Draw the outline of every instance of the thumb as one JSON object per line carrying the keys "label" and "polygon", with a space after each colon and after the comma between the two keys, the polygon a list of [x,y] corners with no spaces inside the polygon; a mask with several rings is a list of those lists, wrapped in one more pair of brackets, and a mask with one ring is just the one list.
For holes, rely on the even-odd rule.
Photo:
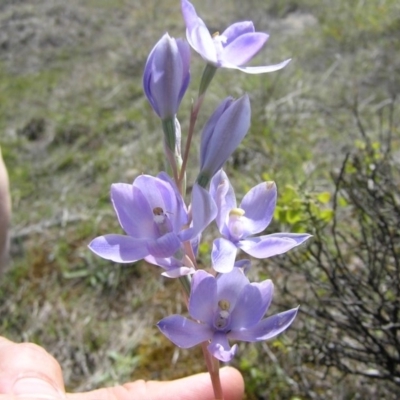
{"label": "thumb", "polygon": [[[209,374],[207,372],[172,381],[162,382],[141,380],[125,384],[125,385],[106,388],[84,393],[70,394],[67,395],[68,400],[211,400],[215,399]],[[239,400],[243,398],[244,390],[244,382],[240,372],[233,368],[229,367],[225,367],[220,370],[222,389],[226,400]]]}
{"label": "thumb", "polygon": [[[64,385],[60,366],[54,358],[42,348],[32,343],[23,343],[17,344],[0,337],[0,393],[15,396],[10,398],[42,400],[57,400],[65,398]],[[0,395],[0,400],[6,399],[10,396],[5,397]]]}

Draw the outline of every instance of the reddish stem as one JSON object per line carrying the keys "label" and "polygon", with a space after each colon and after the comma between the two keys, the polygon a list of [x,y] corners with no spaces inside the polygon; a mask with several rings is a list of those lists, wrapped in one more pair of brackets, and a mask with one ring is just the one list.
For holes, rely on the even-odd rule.
{"label": "reddish stem", "polygon": [[201,106],[204,99],[205,94],[204,93],[198,97],[192,108],[191,112],[189,129],[187,138],[185,146],[185,150],[181,169],[178,183],[178,187],[181,188],[182,182],[186,169],[187,161],[188,161],[191,144],[194,132],[194,129],[199,112]]}
{"label": "reddish stem", "polygon": [[209,372],[214,392],[215,400],[224,400],[224,398],[219,372],[219,361],[210,354],[207,348],[209,342],[203,342],[201,346],[202,346],[203,355],[206,362],[207,368]]}

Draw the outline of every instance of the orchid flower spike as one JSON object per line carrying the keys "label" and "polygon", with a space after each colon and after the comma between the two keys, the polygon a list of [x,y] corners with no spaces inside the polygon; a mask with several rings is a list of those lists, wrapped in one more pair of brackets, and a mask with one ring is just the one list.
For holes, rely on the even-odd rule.
{"label": "orchid flower spike", "polygon": [[216,222],[222,237],[214,240],[211,256],[213,267],[218,273],[226,273],[231,270],[237,253],[237,249],[241,249],[246,253],[256,258],[266,258],[284,253],[306,241],[311,235],[307,234],[285,233],[277,233],[259,236],[251,236],[265,230],[272,220],[276,204],[277,190],[274,182],[264,182],[252,188],[244,197],[238,208],[234,191],[225,172],[221,170],[211,179],[210,193],[217,205],[218,211]]}
{"label": "orchid flower spike", "polygon": [[129,263],[144,259],[165,269],[164,276],[175,277],[193,273],[194,269],[185,262],[185,255],[182,242],[194,240],[216,216],[216,207],[208,192],[198,185],[194,185],[192,193],[192,206],[197,208],[191,220],[182,198],[173,182],[166,173],[161,173],[156,177],[142,175],[135,179],[132,185],[122,183],[112,184],[111,189],[111,199],[120,224],[128,235],[109,234],[95,238],[89,245],[90,249],[100,257],[120,263]]}
{"label": "orchid flower spike", "polygon": [[216,358],[224,362],[231,361],[236,351],[238,345],[230,346],[229,340],[236,340],[248,342],[257,342],[273,338],[288,328],[295,318],[298,309],[296,308],[262,319],[271,304],[273,293],[273,284],[271,280],[251,284],[240,268],[234,268],[230,273],[217,276],[216,278],[203,270],[197,270],[193,276],[189,304],[189,313],[193,320],[179,315],[171,315],[161,320],[157,325],[163,334],[179,347],[188,348],[209,340],[208,351]]}
{"label": "orchid flower spike", "polygon": [[224,68],[237,69],[249,74],[255,74],[271,72],[279,70],[285,67],[290,61],[290,59],[274,65],[251,67],[245,67],[243,66],[255,56],[268,39],[269,35],[265,33],[255,32],[254,24],[250,21],[246,21],[235,23],[230,26],[221,34],[217,33],[211,35],[203,20],[199,18],[193,5],[187,0],[181,0],[181,5],[183,17],[186,25],[186,33],[187,39],[192,48],[205,60],[217,68]]}

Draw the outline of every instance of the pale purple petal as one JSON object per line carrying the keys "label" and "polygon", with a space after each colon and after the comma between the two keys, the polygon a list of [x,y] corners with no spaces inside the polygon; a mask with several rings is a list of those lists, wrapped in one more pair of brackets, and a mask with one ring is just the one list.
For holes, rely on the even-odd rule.
{"label": "pale purple petal", "polygon": [[153,62],[154,56],[155,51],[157,46],[155,46],[150,53],[147,60],[144,71],[143,80],[143,87],[145,94],[149,101],[152,107],[157,114],[160,115],[158,104],[155,98],[153,97],[151,89],[152,68],[151,67]]}
{"label": "pale purple petal", "polygon": [[238,247],[248,254],[256,258],[266,258],[281,254],[282,254],[306,241],[306,240],[312,236],[308,234],[284,233],[277,233],[273,234],[257,237],[252,237],[238,242]]}
{"label": "pale purple petal", "polygon": [[237,349],[237,345],[236,344],[231,348],[228,341],[225,333],[216,332],[213,337],[211,342],[207,348],[208,350],[214,357],[223,362],[227,362],[231,361],[235,354]]}
{"label": "pale purple petal", "polygon": [[288,328],[291,324],[295,318],[298,310],[298,308],[295,308],[264,319],[254,326],[250,328],[241,330],[232,330],[228,335],[229,339],[251,342],[261,341],[273,338]]}
{"label": "pale purple petal", "polygon": [[191,293],[189,300],[189,312],[192,317],[209,325],[212,326],[213,322],[213,317],[217,302],[217,284],[215,278],[203,270],[199,270],[193,275]]}
{"label": "pale purple petal", "polygon": [[239,207],[245,211],[245,223],[248,234],[255,234],[263,231],[270,223],[273,217],[276,204],[277,194],[276,186],[274,182],[264,182],[252,188],[244,197]]}
{"label": "pale purple petal", "polygon": [[[142,193],[138,190],[135,191],[132,185],[121,183],[111,184],[111,200],[121,226],[127,234],[133,237],[155,237],[155,233],[152,221],[152,211]],[[150,224],[148,223],[150,218]]]}
{"label": "pale purple petal", "polygon": [[200,324],[179,315],[173,315],[165,318],[158,322],[157,326],[164,335],[180,348],[190,348],[212,338],[213,333],[207,324]]}
{"label": "pale purple petal", "polygon": [[174,257],[158,258],[151,255],[149,255],[144,258],[148,263],[162,267],[162,268],[167,270],[171,270],[179,268],[183,266],[183,263]]}
{"label": "pale purple petal", "polygon": [[221,56],[222,64],[223,65],[226,63],[235,65],[240,66],[252,59],[255,55],[262,47],[268,39],[268,35],[264,33],[256,32],[258,33],[247,33],[242,35],[238,37],[225,47],[224,48]]}
{"label": "pale purple petal", "polygon": [[231,313],[231,330],[237,330],[249,328],[257,324],[265,314],[272,300],[273,292],[273,284],[271,280],[266,280],[261,283],[246,285],[243,289],[237,302],[235,307]]}
{"label": "pale purple petal", "polygon": [[156,51],[152,60],[152,73],[151,90],[154,96],[157,100],[161,118],[168,116],[174,116],[178,109],[179,104],[178,100],[181,87],[180,87],[183,71],[181,58],[175,41],[165,34],[159,43],[161,44]]}
{"label": "pale purple petal", "polygon": [[161,274],[161,275],[169,278],[173,278],[173,279],[188,275],[194,274],[196,270],[194,268],[184,267],[178,267],[180,268],[172,269],[168,270],[162,273]]}
{"label": "pale purple petal", "polygon": [[170,257],[176,253],[181,247],[181,242],[178,236],[174,232],[170,232],[154,240],[149,240],[147,243],[148,253],[157,258],[163,258]]}
{"label": "pale purple petal", "polygon": [[188,229],[179,233],[179,236],[182,241],[186,241],[196,237],[198,235],[214,220],[217,214],[217,207],[214,201],[207,190],[195,183],[192,190],[192,198],[191,209],[193,222],[191,228]]}
{"label": "pale purple petal", "polygon": [[233,24],[228,27],[221,35],[221,36],[226,38],[226,42],[224,42],[224,46],[230,45],[229,44],[241,35],[248,33],[253,33],[255,30],[253,23],[254,22],[248,21],[242,21]]}
{"label": "pale purple petal", "polygon": [[[156,177],[167,183],[165,189],[161,189],[165,198],[166,208],[167,206],[167,213],[169,216],[175,231],[177,232],[181,230],[184,225],[188,223],[188,219],[186,206],[174,182],[169,175],[165,172],[160,172]],[[175,210],[173,211],[168,211],[169,210]],[[170,213],[173,212],[173,214]]]}
{"label": "pale purple petal", "polygon": [[229,302],[232,310],[234,308],[239,297],[241,292],[246,285],[249,285],[249,281],[241,269],[235,267],[231,272],[226,274],[222,274],[217,277],[217,296],[218,300],[225,300]]}
{"label": "pale purple petal", "polygon": [[218,213],[216,218],[216,222],[218,227],[221,234],[225,236],[229,236],[229,232],[226,225],[226,221],[228,217],[230,211],[237,206],[236,201],[234,190],[226,174],[222,169],[215,174],[210,183],[210,193],[216,204],[218,209]]}
{"label": "pale purple petal", "polygon": [[149,263],[160,267],[166,270],[161,275],[171,278],[176,278],[182,276],[193,274],[196,270],[192,267],[184,265],[183,262],[173,257],[161,258],[156,258],[151,255],[147,255],[144,259]]}
{"label": "pale purple petal", "polygon": [[129,236],[110,234],[95,238],[88,246],[94,253],[105,259],[120,263],[129,263],[137,261],[144,258],[149,252],[146,246],[146,240],[139,239],[135,239]]}
{"label": "pale purple petal", "polygon": [[182,0],[181,5],[183,17],[186,25],[186,34],[188,42],[193,48],[197,52],[206,60],[212,63],[217,63],[217,55],[213,40],[203,20],[198,17],[194,7],[188,0]]}
{"label": "pale purple petal", "polygon": [[188,44],[180,39],[176,40],[165,34],[154,47],[149,56],[146,63],[143,78],[143,87],[146,95],[152,107],[161,119],[172,118],[176,114],[183,96],[187,88],[190,78],[189,64],[190,54],[190,49]]}
{"label": "pale purple petal", "polygon": [[231,156],[233,152],[238,146],[246,134],[250,126],[251,108],[248,96],[244,95],[232,103],[221,116],[216,124],[212,135],[203,154],[201,162],[201,174],[208,174],[210,178],[221,168],[227,159]]}
{"label": "pale purple petal", "polygon": [[233,269],[237,252],[237,246],[230,241],[223,238],[219,238],[214,240],[213,245],[211,256],[213,269],[220,273],[228,273]]}
{"label": "pale purple petal", "polygon": [[175,40],[178,47],[182,62],[182,71],[183,69],[182,80],[181,89],[179,93],[178,101],[178,105],[179,105],[186,91],[190,81],[190,47],[188,43],[184,40],[179,38]]}
{"label": "pale purple petal", "polygon": [[233,104],[234,100],[233,98],[229,96],[224,99],[218,106],[210,117],[207,121],[203,128],[201,135],[200,150],[200,164],[201,168],[203,167],[208,148],[213,137],[215,127],[221,117],[228,108]]}
{"label": "pale purple petal", "polygon": [[292,59],[289,59],[277,64],[265,66],[245,67],[240,67],[234,64],[226,62],[223,62],[221,66],[225,68],[234,69],[235,69],[239,70],[248,74],[256,74],[273,72],[284,68],[291,60]]}
{"label": "pale purple petal", "polygon": [[158,207],[162,208],[164,212],[169,213],[175,211],[175,207],[171,206],[171,204],[166,205],[164,201],[171,202],[170,196],[176,197],[175,196],[172,188],[168,188],[166,183],[152,176],[148,175],[141,175],[134,180],[133,186],[138,188],[143,194],[149,204],[151,211]]}
{"label": "pale purple petal", "polygon": [[240,259],[242,260],[237,260],[234,265],[235,268],[240,268],[246,276],[251,267],[251,261],[248,259]]}

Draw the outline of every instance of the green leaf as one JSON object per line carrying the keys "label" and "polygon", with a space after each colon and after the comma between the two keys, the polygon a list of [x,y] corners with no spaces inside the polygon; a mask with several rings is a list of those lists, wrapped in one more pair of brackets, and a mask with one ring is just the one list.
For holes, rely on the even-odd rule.
{"label": "green leaf", "polygon": [[321,220],[328,222],[332,220],[334,216],[334,211],[332,209],[322,210],[319,216]]}
{"label": "green leaf", "polygon": [[323,192],[317,195],[317,199],[320,203],[325,204],[326,204],[330,201],[331,197],[331,193],[327,192]]}

